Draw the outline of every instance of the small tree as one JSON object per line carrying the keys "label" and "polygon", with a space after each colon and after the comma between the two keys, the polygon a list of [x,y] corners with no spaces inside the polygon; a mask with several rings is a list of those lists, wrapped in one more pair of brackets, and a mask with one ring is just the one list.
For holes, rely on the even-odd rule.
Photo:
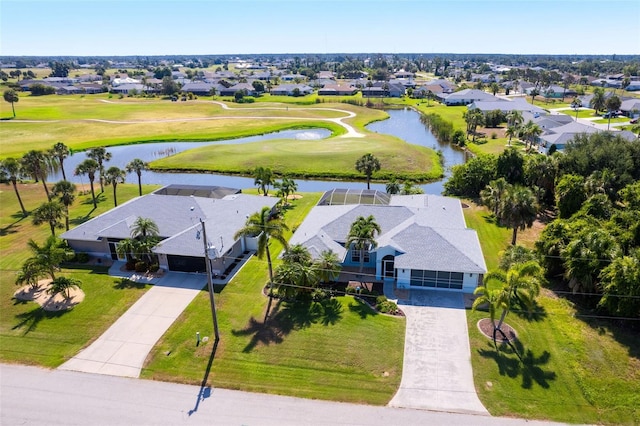
{"label": "small tree", "polygon": [[76,167],[75,171],[75,175],[88,175],[91,190],[92,198],[94,209],[97,208],[97,205],[94,188],[95,173],[99,170],[99,164],[95,160],[91,159],[86,159]]}
{"label": "small tree", "polygon": [[113,189],[114,202],[114,206],[117,207],[117,184],[125,182],[126,172],[115,166],[112,166],[106,171],[105,176],[105,183],[108,185],[112,185]]}
{"label": "small tree", "polygon": [[273,184],[274,180],[272,169],[259,166],[254,170],[254,185],[258,186],[258,193],[262,192],[264,196],[268,195],[269,186]]}
{"label": "small tree", "polygon": [[104,147],[100,147],[96,148],[93,148],[87,151],[87,157],[94,160],[98,163],[99,167],[99,173],[101,193],[105,192],[103,186],[104,170],[104,163],[110,160],[112,156],[111,153],[107,152]]}
{"label": "small tree", "polygon": [[20,206],[22,213],[23,217],[26,217],[28,213],[25,208],[18,190],[17,183],[18,178],[22,173],[22,166],[20,162],[14,158],[9,157],[0,162],[0,176],[3,181],[9,181],[12,185]]}
{"label": "small tree", "polygon": [[16,285],[28,285],[32,289],[37,289],[39,280],[45,276],[46,272],[36,258],[29,258],[23,263],[21,268],[17,275],[16,280]]}
{"label": "small tree", "polygon": [[146,170],[150,167],[147,165],[149,164],[138,158],[136,158],[129,162],[126,166],[126,171],[130,173],[135,172],[137,176],[138,180],[139,196],[142,196],[141,177],[142,171]]}
{"label": "small tree", "polygon": [[66,258],[66,252],[60,245],[60,240],[52,235],[46,240],[44,245],[40,246],[34,240],[30,239],[27,244],[33,255],[30,259],[38,264],[40,268],[48,274],[53,281],[56,278],[55,273],[59,268],[60,263]]}
{"label": "small tree", "polygon": [[50,151],[51,157],[59,162],[59,166],[61,170],[63,176],[63,180],[67,180],[65,171],[64,166],[64,161],[70,154],[70,150],[63,142],[57,142]]}
{"label": "small tree", "polygon": [[70,290],[76,288],[80,288],[81,284],[80,280],[73,278],[65,277],[61,276],[53,280],[49,289],[48,290],[48,294],[55,295],[62,292],[66,300],[71,298]]}
{"label": "small tree", "polygon": [[364,265],[364,253],[370,248],[374,248],[377,246],[376,235],[381,233],[381,228],[375,220],[375,216],[371,215],[367,217],[360,216],[353,222],[348,233],[346,243],[346,247],[349,247],[353,246],[353,249],[359,251],[360,263],[359,271],[362,272]]}
{"label": "small tree", "polygon": [[64,206],[65,212],[65,227],[68,232],[69,228],[69,207],[74,203],[75,197],[76,186],[72,183],[68,181],[64,180],[56,183],[52,189],[52,195],[59,198],[60,203]]}

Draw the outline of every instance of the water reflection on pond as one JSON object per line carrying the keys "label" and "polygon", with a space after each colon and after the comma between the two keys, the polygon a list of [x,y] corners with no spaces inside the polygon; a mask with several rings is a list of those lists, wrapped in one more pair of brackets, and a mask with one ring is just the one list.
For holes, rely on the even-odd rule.
{"label": "water reflection on pond", "polygon": [[[123,169],[132,158],[139,158],[147,162],[194,148],[212,144],[235,144],[277,139],[317,140],[328,137],[331,133],[325,129],[308,129],[306,130],[291,130],[231,140],[208,142],[173,142],[151,143],[110,147],[106,150],[113,155],[106,167],[116,166]],[[389,110],[390,119],[369,124],[366,129],[374,132],[388,134],[398,137],[410,143],[429,147],[441,151],[444,159],[446,171],[444,179],[420,186],[428,193],[438,194],[442,192],[444,182],[449,175],[450,166],[465,162],[465,153],[448,144],[440,144],[420,120],[420,114],[412,109],[406,108],[398,110]],[[201,173],[165,173],[145,171],[141,177],[144,184],[186,184],[215,185],[239,188],[246,188],[255,186],[253,178]],[[296,180],[300,192],[323,191],[337,187],[344,188],[366,188],[366,183],[358,182],[307,180]],[[75,182],[88,184],[87,177],[73,176],[73,169],[87,157],[83,151],[74,155],[65,160],[65,168],[68,178]],[[137,183],[137,176],[133,173],[127,175],[127,183]],[[385,190],[385,184],[371,184],[372,189]],[[54,182],[62,179],[61,173],[49,177],[50,181]]]}

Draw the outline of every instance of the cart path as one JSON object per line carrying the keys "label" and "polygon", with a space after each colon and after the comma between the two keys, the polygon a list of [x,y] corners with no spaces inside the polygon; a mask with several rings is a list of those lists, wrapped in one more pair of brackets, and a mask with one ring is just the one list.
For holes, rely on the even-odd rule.
{"label": "cart path", "polygon": [[[4,123],[42,123],[85,122],[93,122],[109,124],[136,124],[159,123],[186,122],[207,121],[225,119],[247,119],[290,120],[313,121],[326,121],[335,123],[347,130],[345,134],[338,136],[340,138],[360,138],[365,137],[365,134],[359,132],[352,126],[344,122],[344,120],[356,117],[356,114],[350,111],[333,108],[296,108],[291,111],[307,110],[322,111],[332,111],[346,114],[346,116],[337,118],[319,118],[297,117],[275,117],[253,116],[226,116],[206,117],[184,118],[149,120],[117,120],[95,119],[46,120],[3,120]],[[288,107],[268,107],[246,108],[232,108],[221,102],[215,101],[212,103],[218,105],[224,110],[269,110],[288,111]],[[100,100],[100,102],[115,104],[118,102],[106,100]]]}

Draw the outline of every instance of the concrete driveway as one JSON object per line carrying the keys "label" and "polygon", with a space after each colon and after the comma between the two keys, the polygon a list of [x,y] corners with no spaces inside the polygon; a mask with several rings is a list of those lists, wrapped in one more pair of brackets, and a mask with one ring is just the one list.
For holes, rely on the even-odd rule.
{"label": "concrete driveway", "polygon": [[[147,280],[154,285],[102,335],[90,345],[68,361],[61,365],[58,369],[127,377],[139,377],[144,362],[151,349],[170,326],[206,284],[206,275],[170,272],[159,278]],[[131,272],[125,275],[119,271],[118,261],[110,270],[110,275],[119,276],[130,276]]]}
{"label": "concrete driveway", "polygon": [[400,388],[388,406],[408,408],[485,415],[489,414],[478,398],[474,386],[465,309],[462,294],[455,292],[428,290],[411,290],[409,300],[397,302],[406,315],[406,330],[403,372]]}

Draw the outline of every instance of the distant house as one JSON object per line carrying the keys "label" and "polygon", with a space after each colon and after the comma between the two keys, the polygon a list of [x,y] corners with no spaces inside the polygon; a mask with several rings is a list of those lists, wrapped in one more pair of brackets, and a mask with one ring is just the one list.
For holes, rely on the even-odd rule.
{"label": "distant house", "polygon": [[302,81],[306,81],[306,77],[304,75],[298,74],[285,74],[280,76],[280,80],[285,81],[293,81],[297,80]]}
{"label": "distant house", "polygon": [[524,98],[515,98],[509,101],[501,99],[489,101],[475,101],[467,106],[469,110],[474,109],[478,109],[485,113],[496,110],[499,110],[505,113],[512,111],[526,111],[535,114],[546,114],[545,110],[529,103]]}
{"label": "distant house", "polygon": [[119,94],[128,94],[136,92],[137,93],[154,93],[158,91],[157,89],[138,83],[128,83],[126,84],[121,84],[117,86],[111,88],[111,92]]}
{"label": "distant house", "polygon": [[629,85],[625,88],[625,90],[630,91],[636,91],[640,90],[640,81],[636,80],[635,81],[631,81]]}
{"label": "distant house", "polygon": [[72,85],[68,85],[68,86],[59,87],[56,91],[57,94],[65,95],[78,94],[84,93],[83,89]]}
{"label": "distant house", "polygon": [[181,88],[182,92],[188,93],[192,93],[196,95],[202,96],[206,96],[211,94],[211,90],[215,89],[217,94],[221,92],[219,91],[225,87],[221,85],[213,83],[209,83],[204,81],[193,82],[187,83]]}
{"label": "distant house", "polygon": [[585,125],[571,120],[569,123],[555,127],[549,127],[544,129],[544,133],[539,137],[538,144],[538,149],[540,153],[547,154],[552,145],[559,151],[564,150],[567,144],[579,134],[588,134],[600,132],[599,130],[591,126]]}
{"label": "distant house", "polygon": [[[291,238],[290,244],[301,244],[309,250],[313,258],[319,257],[321,252],[330,250],[337,254],[344,268],[358,268],[362,260],[367,274],[375,274],[376,280],[394,282],[398,288],[417,289],[427,288],[472,293],[477,286],[481,284],[483,275],[487,270],[476,230],[467,228],[459,199],[426,194],[399,196],[382,193],[375,196],[376,191],[368,191],[361,196],[345,197],[331,193],[344,190],[335,190],[326,193],[319,204],[313,208]],[[363,254],[352,246],[346,246],[347,237],[352,223],[360,216],[367,217],[371,215],[381,228],[381,233],[376,238],[377,246],[368,248]],[[364,204],[338,205],[333,204],[323,205],[328,198],[337,198],[359,200],[372,197],[381,200],[383,204],[368,205]]]}
{"label": "distant house", "polygon": [[388,82],[378,82],[373,83],[373,87],[363,87],[361,90],[363,97],[399,97],[403,96],[406,92],[405,87],[401,84],[397,82],[392,81]]}
{"label": "distant house", "polygon": [[292,96],[295,92],[297,88],[299,95],[306,95],[310,94],[314,92],[313,88],[307,85],[303,84],[282,84],[272,88],[270,92],[273,95]]}
{"label": "distant house", "polygon": [[150,218],[158,226],[160,242],[152,251],[158,256],[160,268],[171,271],[192,272],[205,272],[205,266],[203,236],[201,230],[200,219],[205,222],[207,229],[207,241],[214,271],[221,274],[233,259],[244,252],[256,249],[255,240],[250,238],[235,239],[234,234],[245,225],[247,217],[265,207],[273,208],[279,202],[279,198],[242,194],[239,190],[230,188],[183,185],[170,185],[147,195],[133,199],[66,232],[61,235],[75,252],[84,252],[96,257],[117,260],[126,260],[117,252],[118,242],[131,237],[132,226],[138,217]]}
{"label": "distant house", "polygon": [[317,79],[324,79],[335,80],[335,76],[333,72],[331,71],[319,71],[317,74]]}
{"label": "distant house", "polygon": [[254,96],[256,92],[254,87],[248,83],[239,83],[234,85],[227,88],[221,88],[220,93],[221,96],[234,96],[236,92],[240,91],[244,91],[248,96]]}
{"label": "distant house", "polygon": [[465,89],[460,91],[449,94],[442,94],[438,95],[442,103],[448,106],[459,105],[468,105],[471,103],[478,101],[496,101],[500,99],[497,97],[483,91],[475,89]]}
{"label": "distant house", "polygon": [[636,118],[640,116],[640,99],[632,98],[621,101],[623,102],[621,104],[620,110],[624,115],[630,118]]}
{"label": "distant house", "polygon": [[337,84],[327,85],[322,88],[318,90],[318,95],[323,96],[346,95],[352,95],[356,93],[358,89],[353,86],[349,85]]}
{"label": "distant house", "polygon": [[403,70],[395,73],[394,74],[395,78],[400,79],[413,79],[415,76],[415,74],[411,72],[408,72]]}
{"label": "distant house", "polygon": [[559,99],[565,97],[572,97],[577,95],[577,92],[569,88],[565,89],[564,87],[556,85],[551,85],[546,87],[539,90],[540,94],[547,99]]}

